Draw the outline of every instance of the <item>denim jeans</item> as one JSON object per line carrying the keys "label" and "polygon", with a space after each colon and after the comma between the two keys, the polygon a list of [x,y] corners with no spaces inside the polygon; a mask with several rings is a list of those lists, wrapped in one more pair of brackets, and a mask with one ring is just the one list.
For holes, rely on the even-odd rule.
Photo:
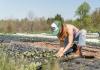
{"label": "denim jeans", "polygon": [[[73,47],[76,47],[77,49],[77,44],[81,47],[86,45],[86,33],[83,31],[81,30],[77,33],[76,34],[73,41],[74,45],[67,51],[64,53],[66,54],[70,53],[74,51]],[[65,37],[64,42],[64,46],[65,48],[68,43],[68,39],[69,38]],[[75,46],[75,44],[76,44],[76,45]]]}

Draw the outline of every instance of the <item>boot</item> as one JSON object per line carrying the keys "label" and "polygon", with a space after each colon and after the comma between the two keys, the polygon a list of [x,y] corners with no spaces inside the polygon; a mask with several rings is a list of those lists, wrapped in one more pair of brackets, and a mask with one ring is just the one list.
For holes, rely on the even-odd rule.
{"label": "boot", "polygon": [[77,49],[75,53],[77,54],[75,55],[82,56],[81,47],[79,46],[77,46]]}

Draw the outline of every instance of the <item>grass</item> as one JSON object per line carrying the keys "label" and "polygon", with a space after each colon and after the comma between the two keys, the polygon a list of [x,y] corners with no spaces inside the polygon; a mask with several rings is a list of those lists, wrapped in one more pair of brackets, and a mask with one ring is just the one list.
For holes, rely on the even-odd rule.
{"label": "grass", "polygon": [[21,58],[23,59],[17,60],[17,61],[11,58],[7,58],[9,57],[5,54],[0,54],[0,70],[36,70],[37,65],[35,64],[37,63],[31,62],[33,63],[28,63],[25,59]]}

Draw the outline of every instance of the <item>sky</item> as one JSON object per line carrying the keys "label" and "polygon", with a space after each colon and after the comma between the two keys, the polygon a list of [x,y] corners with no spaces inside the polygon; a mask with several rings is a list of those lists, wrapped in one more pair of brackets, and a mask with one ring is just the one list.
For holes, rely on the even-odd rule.
{"label": "sky", "polygon": [[19,19],[27,17],[29,14],[30,13],[32,13],[32,16],[35,17],[43,17],[47,18],[49,17],[53,17],[57,14],[61,14],[61,16],[65,19],[74,19],[76,17],[75,14],[76,9],[85,1],[87,1],[91,7],[90,13],[91,12],[92,12],[97,8],[99,7],[100,9],[100,0],[0,0],[0,19],[16,18]]}

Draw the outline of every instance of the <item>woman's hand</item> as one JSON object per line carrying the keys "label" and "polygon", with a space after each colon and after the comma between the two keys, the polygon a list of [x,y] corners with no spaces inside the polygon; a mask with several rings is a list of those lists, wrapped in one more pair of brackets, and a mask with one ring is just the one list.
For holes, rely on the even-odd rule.
{"label": "woman's hand", "polygon": [[63,54],[64,48],[65,47],[61,47],[56,55],[56,57],[62,57],[64,53]]}
{"label": "woman's hand", "polygon": [[57,57],[61,57],[65,54],[62,52],[60,52],[56,54]]}
{"label": "woman's hand", "polygon": [[61,58],[64,54],[62,51],[58,56]]}

